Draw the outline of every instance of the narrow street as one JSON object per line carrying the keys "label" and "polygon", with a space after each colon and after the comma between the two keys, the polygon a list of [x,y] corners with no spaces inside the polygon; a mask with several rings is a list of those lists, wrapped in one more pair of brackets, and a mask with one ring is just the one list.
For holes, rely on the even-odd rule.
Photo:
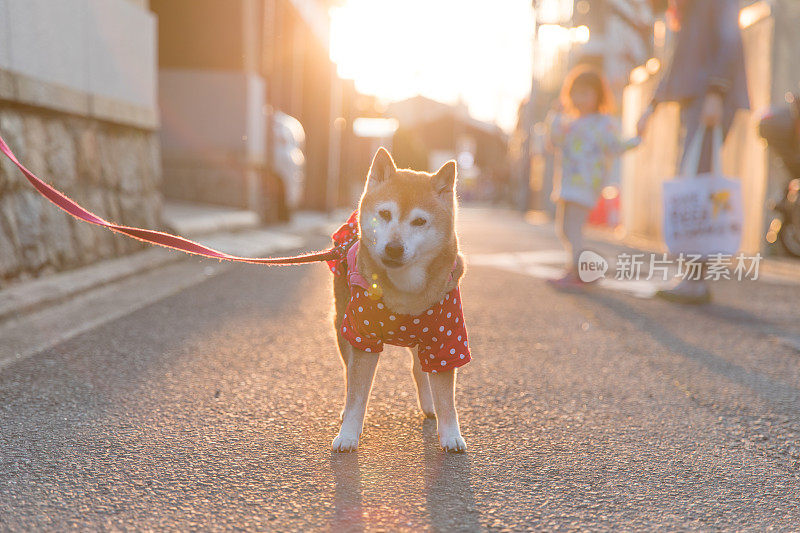
{"label": "narrow street", "polygon": [[[458,376],[457,401],[468,453],[448,456],[438,448],[435,424],[418,413],[407,352],[389,346],[381,358],[359,451],[348,455],[330,452],[343,396],[342,372],[331,323],[331,280],[325,265],[273,269],[189,259],[105,289],[107,320],[33,355],[0,368],[0,530],[234,529],[317,530],[457,530],[797,529],[800,524],[800,399],[799,282],[767,275],[760,280],[715,282],[714,304],[691,308],[645,297],[625,287],[594,287],[578,294],[556,292],[541,279],[559,266],[561,251],[550,224],[532,225],[510,211],[465,207],[460,218],[461,244],[469,263],[462,290],[473,360]],[[133,293],[146,294],[173,278],[185,287],[120,313]],[[69,323],[81,306],[65,304],[61,320],[51,315],[47,324]],[[320,249],[330,242],[321,234],[307,238],[303,249]],[[607,258],[619,247],[595,243]]]}

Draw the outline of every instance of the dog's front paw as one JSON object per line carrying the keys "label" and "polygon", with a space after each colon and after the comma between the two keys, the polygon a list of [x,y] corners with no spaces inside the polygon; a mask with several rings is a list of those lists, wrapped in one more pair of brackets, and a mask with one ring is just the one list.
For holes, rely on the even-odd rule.
{"label": "dog's front paw", "polygon": [[450,453],[462,453],[466,451],[466,443],[464,439],[458,431],[453,432],[441,432],[439,435],[439,442],[444,451]]}
{"label": "dog's front paw", "polygon": [[336,452],[349,452],[357,450],[359,442],[359,436],[356,434],[352,434],[340,432],[335,438],[332,443],[332,450]]}

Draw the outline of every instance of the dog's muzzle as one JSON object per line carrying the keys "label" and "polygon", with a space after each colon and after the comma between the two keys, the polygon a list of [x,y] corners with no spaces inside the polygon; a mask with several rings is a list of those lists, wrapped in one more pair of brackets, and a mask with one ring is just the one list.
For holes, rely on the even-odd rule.
{"label": "dog's muzzle", "polygon": [[385,246],[382,261],[385,266],[392,268],[401,266],[405,263],[402,261],[405,250],[403,244],[395,241],[389,243]]}

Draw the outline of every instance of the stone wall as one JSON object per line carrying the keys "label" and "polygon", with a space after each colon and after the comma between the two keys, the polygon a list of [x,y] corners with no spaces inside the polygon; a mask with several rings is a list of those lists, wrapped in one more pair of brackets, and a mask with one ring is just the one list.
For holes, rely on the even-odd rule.
{"label": "stone wall", "polygon": [[[36,174],[80,204],[107,220],[127,225],[158,229],[160,225],[161,196],[159,191],[161,178],[160,150],[157,132],[26,106],[0,103],[0,132],[23,164]],[[103,259],[123,255],[142,248],[143,244],[105,229],[75,220],[39,195],[9,159],[3,157],[0,166],[0,287],[32,277],[85,265]]]}

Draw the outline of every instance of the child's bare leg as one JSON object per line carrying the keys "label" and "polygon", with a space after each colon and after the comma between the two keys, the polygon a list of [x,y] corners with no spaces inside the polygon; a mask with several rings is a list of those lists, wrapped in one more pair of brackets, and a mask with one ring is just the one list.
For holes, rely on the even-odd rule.
{"label": "child's bare leg", "polygon": [[568,240],[564,229],[565,205],[564,201],[560,200],[556,202],[556,207],[554,225],[555,232],[565,250],[567,258],[566,265],[568,266],[572,256],[571,245],[570,241]]}
{"label": "child's bare leg", "polygon": [[567,252],[568,268],[573,274],[577,274],[580,254],[584,250],[583,227],[588,219],[589,209],[582,205],[572,202],[559,201],[557,208],[557,214],[556,227],[560,238]]}

